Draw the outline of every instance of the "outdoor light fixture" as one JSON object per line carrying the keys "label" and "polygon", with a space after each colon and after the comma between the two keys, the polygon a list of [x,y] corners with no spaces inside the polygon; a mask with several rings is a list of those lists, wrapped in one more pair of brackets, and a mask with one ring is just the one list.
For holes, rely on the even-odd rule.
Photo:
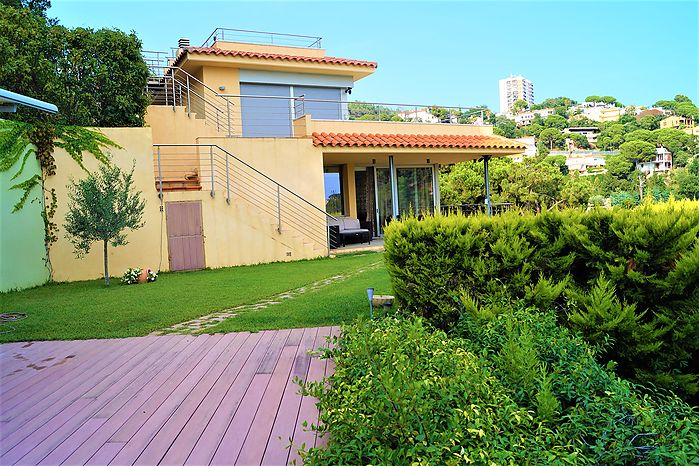
{"label": "outdoor light fixture", "polygon": [[367,288],[366,292],[368,297],[370,308],[370,319],[373,319],[373,302],[374,288]]}
{"label": "outdoor light fixture", "polygon": [[372,159],[372,165],[375,165],[376,163],[376,159]]}
{"label": "outdoor light fixture", "polygon": [[427,165],[428,164],[430,164],[430,160],[428,157],[426,160]]}
{"label": "outdoor light fixture", "polygon": [[221,85],[220,87],[219,85],[219,90],[221,91],[225,91],[226,87],[225,89],[225,86]]}

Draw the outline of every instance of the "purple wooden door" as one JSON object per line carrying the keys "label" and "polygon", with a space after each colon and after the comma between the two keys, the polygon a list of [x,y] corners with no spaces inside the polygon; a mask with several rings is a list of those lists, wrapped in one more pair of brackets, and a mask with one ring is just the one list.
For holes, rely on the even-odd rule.
{"label": "purple wooden door", "polygon": [[205,267],[201,201],[192,201],[190,202],[169,202],[165,204],[168,242],[168,249],[170,270],[177,271],[201,269]]}

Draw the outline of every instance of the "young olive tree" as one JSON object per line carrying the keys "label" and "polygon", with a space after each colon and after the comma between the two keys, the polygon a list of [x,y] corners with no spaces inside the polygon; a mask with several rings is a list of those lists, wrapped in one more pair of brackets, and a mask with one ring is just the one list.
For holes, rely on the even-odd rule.
{"label": "young olive tree", "polygon": [[71,184],[69,188],[70,205],[65,224],[66,236],[74,246],[77,257],[82,257],[90,251],[93,242],[99,241],[103,243],[105,285],[109,287],[108,254],[108,245],[115,247],[127,244],[125,229],[135,230],[143,226],[142,220],[145,204],[141,197],[141,191],[132,192],[134,167],[129,173],[124,172],[114,165],[102,164],[98,172],[92,173],[87,177]]}

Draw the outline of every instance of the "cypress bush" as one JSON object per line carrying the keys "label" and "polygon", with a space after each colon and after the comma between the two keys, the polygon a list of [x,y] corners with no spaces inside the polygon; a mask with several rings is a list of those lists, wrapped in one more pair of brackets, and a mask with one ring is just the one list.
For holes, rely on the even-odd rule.
{"label": "cypress bush", "polygon": [[500,303],[520,299],[541,309],[559,308],[559,323],[575,328],[600,349],[598,357],[619,362],[620,373],[643,383],[667,387],[698,402],[697,353],[699,345],[699,201],[671,201],[664,203],[646,203],[634,209],[550,210],[539,214],[510,212],[495,217],[454,215],[429,217],[421,220],[410,218],[387,225],[385,236],[386,261],[398,305],[402,310],[422,316],[438,329],[451,330],[466,309],[477,307],[484,313],[493,313]]}

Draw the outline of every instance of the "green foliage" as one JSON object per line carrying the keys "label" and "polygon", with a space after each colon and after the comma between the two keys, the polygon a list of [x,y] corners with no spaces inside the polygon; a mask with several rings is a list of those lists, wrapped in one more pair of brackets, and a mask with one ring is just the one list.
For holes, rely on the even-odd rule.
{"label": "green foliage", "polygon": [[[539,135],[538,139],[540,143],[547,147],[551,149],[555,147],[562,148],[565,140],[563,133],[557,128],[545,128]],[[548,118],[554,117],[553,115]]]}
{"label": "green foliage", "polygon": [[494,134],[509,138],[518,138],[523,136],[524,132],[515,125],[514,121],[502,116],[497,116],[495,122],[495,126],[493,129]]}
{"label": "green foliage", "polygon": [[562,131],[564,129],[568,127],[568,123],[565,117],[557,114],[548,116],[544,121],[545,128],[554,128]]}
{"label": "green foliage", "polygon": [[693,459],[699,439],[697,413],[673,396],[646,397],[594,361],[593,353],[582,340],[556,325],[555,316],[522,309],[503,309],[493,318],[463,317],[450,338],[440,331],[432,331],[419,319],[384,319],[345,326],[337,347],[325,355],[335,358],[336,370],[330,380],[304,384],[304,393],[319,398],[320,422],[310,428],[329,437],[328,447],[302,450],[304,464],[612,464],[665,464],[668,457],[680,465]]}
{"label": "green foliage", "polygon": [[0,63],[0,86],[36,98],[56,104],[60,110],[57,116],[49,116],[37,110],[21,108],[9,118],[35,123],[48,120],[64,125],[115,127],[122,126],[142,126],[149,99],[143,91],[147,82],[148,70],[141,54],[141,43],[135,35],[107,29],[95,30],[83,28],[68,29],[58,25],[28,8],[17,8],[10,6],[0,6],[0,56],[5,57]]}
{"label": "green foliage", "polygon": [[637,162],[643,162],[651,160],[656,156],[656,148],[654,144],[640,140],[633,140],[623,143],[619,148],[621,155],[630,161]]}
{"label": "green foliage", "polygon": [[623,107],[623,105],[615,98],[611,96],[602,96],[593,95],[586,97],[585,102],[602,103],[611,104],[618,107]]}
{"label": "green foliage", "polygon": [[520,99],[516,101],[515,101],[512,108],[512,112],[516,114],[528,109],[529,109],[529,103],[524,100]]}
{"label": "green foliage", "polygon": [[450,329],[465,310],[460,298],[465,294],[484,307],[503,300],[523,299],[542,308],[552,305],[566,306],[568,310],[560,316],[561,320],[583,330],[595,345],[606,337],[610,346],[605,355],[621,364],[623,374],[643,382],[662,385],[690,397],[698,395],[696,354],[699,346],[699,203],[672,201],[661,204],[646,203],[634,209],[550,210],[537,215],[511,211],[491,218],[484,216],[436,216],[419,221],[411,218],[389,224],[385,233],[387,266],[400,309],[423,316],[440,329]]}
{"label": "green foliage", "polygon": [[624,125],[617,123],[612,124],[602,128],[600,134],[597,139],[597,147],[603,150],[611,150],[618,149],[620,145],[624,142],[624,136],[625,130]]}
{"label": "green foliage", "polygon": [[541,104],[536,104],[531,106],[531,110],[538,109],[551,108],[555,108],[559,107],[568,108],[576,104],[577,102],[567,97],[557,97],[555,98],[548,98],[544,100]]}
{"label": "green foliage", "polygon": [[114,247],[127,244],[125,229],[135,230],[143,226],[142,219],[145,203],[141,198],[141,192],[132,192],[133,180],[133,166],[130,173],[124,173],[116,165],[101,165],[99,171],[71,184],[69,188],[70,203],[65,223],[66,236],[73,245],[77,256],[81,257],[88,253],[95,241],[102,241],[104,249],[105,282],[108,287],[109,281],[107,247],[109,243]]}

